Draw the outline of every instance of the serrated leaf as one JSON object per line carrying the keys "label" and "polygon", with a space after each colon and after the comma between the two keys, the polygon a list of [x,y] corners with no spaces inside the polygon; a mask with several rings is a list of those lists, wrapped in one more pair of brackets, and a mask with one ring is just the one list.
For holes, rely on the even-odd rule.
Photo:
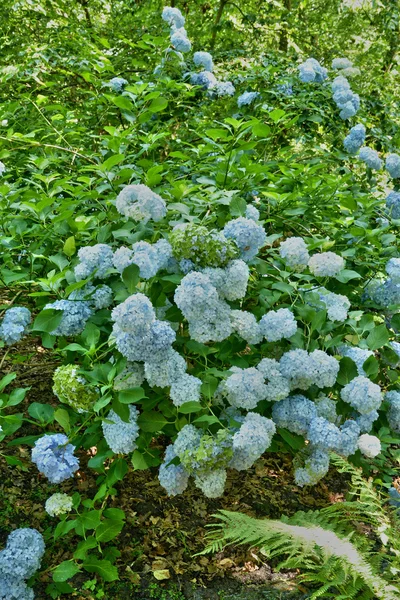
{"label": "serrated leaf", "polygon": [[96,532],[96,541],[104,543],[110,541],[119,535],[125,523],[120,520],[106,519],[97,527]]}
{"label": "serrated leaf", "polygon": [[72,560],[68,560],[59,564],[56,568],[53,573],[53,580],[56,582],[64,582],[71,578],[80,571],[80,567]]}
{"label": "serrated leaf", "polygon": [[109,582],[113,581],[118,580],[118,570],[110,561],[106,560],[101,560],[93,556],[89,556],[81,566],[88,572],[98,574],[103,580]]}
{"label": "serrated leaf", "polygon": [[154,433],[160,431],[167,423],[167,421],[161,413],[154,411],[150,411],[141,413],[138,418],[138,424],[141,430],[145,432],[149,432]]}

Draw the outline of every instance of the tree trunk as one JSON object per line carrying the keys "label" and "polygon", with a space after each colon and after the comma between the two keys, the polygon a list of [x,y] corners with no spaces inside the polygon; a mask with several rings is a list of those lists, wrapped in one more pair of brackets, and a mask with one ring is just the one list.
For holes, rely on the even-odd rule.
{"label": "tree trunk", "polygon": [[215,45],[218,28],[219,23],[220,23],[225,6],[227,4],[228,0],[220,0],[220,1],[215,21],[213,25],[212,38],[211,36],[210,48],[213,49]]}
{"label": "tree trunk", "polygon": [[287,53],[288,49],[288,19],[290,15],[290,12],[292,8],[291,0],[284,0],[284,6],[285,10],[284,17],[284,21],[282,21],[282,27],[279,40],[279,50],[283,52]]}

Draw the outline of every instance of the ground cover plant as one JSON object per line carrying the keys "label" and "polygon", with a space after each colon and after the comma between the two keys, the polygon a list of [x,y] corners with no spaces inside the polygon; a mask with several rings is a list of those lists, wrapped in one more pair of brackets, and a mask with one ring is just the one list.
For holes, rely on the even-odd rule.
{"label": "ground cover plant", "polygon": [[[277,3],[259,10],[256,3],[173,6],[120,3],[107,8],[94,2],[80,2],[70,14],[63,1],[3,6],[0,118],[1,319],[0,440],[4,469],[38,478],[46,492],[41,499],[43,522],[13,522],[6,493],[0,559],[0,598],[24,598],[60,596],[75,593],[80,584],[93,597],[115,597],[117,581],[139,582],[126,558],[124,535],[134,518],[126,508],[125,489],[146,472],[167,508],[188,495],[228,511],[234,485],[260,471],[262,460],[280,460],[298,494],[318,495],[318,484],[346,489],[347,481],[331,463],[331,456],[342,472],[358,466],[379,490],[379,511],[395,516],[397,473],[400,414],[399,366],[400,362],[400,259],[396,241],[400,219],[400,156],[396,91],[399,2],[384,7],[370,3],[335,3],[317,19],[320,2]],[[351,571],[345,571],[324,586],[325,597],[340,597]],[[357,580],[347,597],[373,597],[382,588]],[[157,581],[167,580],[182,568],[160,560],[152,570]],[[24,379],[24,366],[30,362],[38,375],[31,386]],[[41,368],[50,389],[40,397]],[[373,551],[378,524],[368,523]],[[351,528],[366,526],[360,515],[351,521]],[[63,549],[57,560],[50,559],[54,548]],[[379,552],[398,552],[384,543]],[[373,575],[396,586],[391,577]],[[44,363],[31,359],[40,352]]]}

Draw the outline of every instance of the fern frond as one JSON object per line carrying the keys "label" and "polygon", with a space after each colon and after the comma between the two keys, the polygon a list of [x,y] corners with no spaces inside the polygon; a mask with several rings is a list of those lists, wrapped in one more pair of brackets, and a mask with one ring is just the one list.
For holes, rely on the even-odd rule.
{"label": "fern frond", "polygon": [[[386,581],[377,575],[356,547],[348,538],[341,538],[331,530],[325,529],[318,525],[293,525],[288,518],[286,522],[273,520],[258,520],[241,513],[221,511],[215,516],[221,521],[208,536],[210,543],[205,551],[212,551],[216,543],[220,549],[229,544],[235,543],[262,547],[269,557],[286,556],[284,562],[279,566],[287,568],[308,568],[309,576],[313,582],[323,577],[322,587],[335,585],[342,591],[353,582],[353,588],[362,589],[361,582],[370,589],[376,597],[385,600],[395,600],[400,590],[388,585]],[[317,565],[319,570],[314,571]]]}

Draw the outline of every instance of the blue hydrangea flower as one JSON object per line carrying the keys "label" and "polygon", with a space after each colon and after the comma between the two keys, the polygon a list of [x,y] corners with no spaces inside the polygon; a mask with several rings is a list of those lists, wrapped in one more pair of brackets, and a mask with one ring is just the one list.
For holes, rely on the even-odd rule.
{"label": "blue hydrangea flower", "polygon": [[312,274],[313,274],[317,277],[334,277],[344,268],[345,264],[344,259],[340,256],[332,252],[323,252],[323,253],[312,255],[308,263],[308,266]]}
{"label": "blue hydrangea flower", "polygon": [[350,89],[350,84],[347,79],[342,75],[338,75],[333,81],[331,85],[332,91],[334,93],[341,89]]}
{"label": "blue hydrangea flower", "polygon": [[370,169],[375,170],[380,170],[382,166],[382,161],[379,157],[378,153],[373,149],[366,146],[362,146],[360,150],[359,155],[360,160],[364,162]]}
{"label": "blue hydrangea flower", "polygon": [[311,452],[309,457],[305,460],[304,467],[298,468],[295,471],[295,481],[298,486],[302,487],[306,485],[314,485],[326,475],[329,469],[329,453],[319,448],[315,448]]}
{"label": "blue hydrangea flower", "polygon": [[287,379],[292,390],[298,388],[306,391],[314,382],[313,379],[313,366],[308,355],[307,351],[300,349],[295,349],[284,354],[280,360],[280,370],[283,376]]}
{"label": "blue hydrangea flower", "polygon": [[350,68],[353,66],[353,62],[346,58],[336,58],[332,60],[332,64],[331,65],[333,70],[338,70]]}
{"label": "blue hydrangea flower", "polygon": [[325,352],[318,349],[309,354],[309,361],[310,375],[314,384],[315,385],[320,388],[330,387],[334,385],[340,368],[339,362],[332,356],[330,356]]}
{"label": "blue hydrangea flower", "polygon": [[276,360],[264,358],[260,362],[256,368],[260,371],[264,378],[267,382],[266,387],[266,400],[274,402],[282,400],[288,396],[290,392],[290,387],[289,382],[281,373],[279,364]]}
{"label": "blue hydrangea flower", "polygon": [[116,201],[116,207],[118,212],[127,218],[146,223],[150,220],[157,222],[163,219],[166,214],[166,204],[162,197],[154,192],[148,187],[142,184],[135,184],[125,186],[118,195]]}
{"label": "blue hydrangea flower", "polygon": [[167,22],[170,26],[178,29],[184,26],[185,22],[185,19],[181,12],[178,8],[174,7],[164,7],[162,13],[162,19]]}
{"label": "blue hydrangea flower", "polygon": [[302,82],[307,83],[313,82],[320,83],[324,81],[327,77],[327,69],[321,66],[317,60],[313,58],[308,58],[305,62],[301,63],[298,67],[299,73],[299,77]]}
{"label": "blue hydrangea flower", "polygon": [[246,294],[249,276],[250,273],[249,268],[243,260],[233,260],[224,268],[205,267],[202,271],[208,277],[212,284],[216,289],[220,297],[230,301],[234,301],[244,298]]}
{"label": "blue hydrangea flower", "polygon": [[324,288],[320,288],[318,291],[320,301],[326,306],[328,320],[333,321],[343,322],[347,319],[348,311],[351,306],[350,302],[346,296],[340,294],[336,294],[327,290]]}
{"label": "blue hydrangea flower", "polygon": [[202,381],[198,378],[188,374],[184,374],[180,379],[171,384],[170,396],[174,405],[178,407],[187,402],[198,402],[200,398]]}
{"label": "blue hydrangea flower", "polygon": [[207,498],[216,498],[222,496],[224,492],[227,474],[225,469],[220,468],[211,471],[205,472],[200,473],[195,475],[194,482],[196,486],[202,491]]}
{"label": "blue hydrangea flower", "polygon": [[71,497],[64,493],[55,493],[46,500],[45,506],[45,510],[49,515],[53,517],[62,515],[67,513],[71,511],[73,507],[73,501]]}
{"label": "blue hydrangea flower", "polygon": [[362,434],[358,439],[358,448],[362,453],[365,456],[369,458],[374,458],[380,454],[381,450],[381,444],[380,440],[376,436],[372,436],[368,434]]}
{"label": "blue hydrangea flower", "polygon": [[158,476],[160,484],[166,491],[169,496],[174,496],[182,493],[186,490],[188,483],[189,475],[183,465],[169,464],[178,457],[174,449],[174,445],[170,444],[166,449],[164,460],[159,469],[159,474]]}
{"label": "blue hydrangea flower", "polygon": [[366,414],[378,409],[380,407],[382,400],[381,388],[376,384],[372,382],[367,378],[362,376],[358,376],[345,386],[341,391],[341,399],[349,404],[361,414]]}
{"label": "blue hydrangea flower", "polygon": [[69,295],[69,300],[73,300],[86,301],[94,310],[100,310],[108,307],[113,301],[113,291],[109,286],[105,285],[94,286],[89,284],[82,288],[74,291]]}
{"label": "blue hydrangea flower", "polygon": [[190,77],[190,81],[192,85],[200,86],[205,90],[214,89],[217,84],[217,80],[214,75],[210,72],[206,70],[196,73],[192,73]]}
{"label": "blue hydrangea flower", "polygon": [[185,425],[179,432],[173,446],[175,454],[180,457],[184,455],[188,451],[194,448],[198,447],[202,436],[202,432],[193,425]]}
{"label": "blue hydrangea flower", "polygon": [[389,426],[394,433],[400,433],[400,392],[396,391],[390,391],[385,394],[385,399],[389,404],[389,409],[387,415]]}
{"label": "blue hydrangea flower", "polygon": [[93,275],[97,278],[103,279],[107,277],[109,269],[113,269],[113,250],[106,244],[95,244],[97,245],[84,247],[80,248],[78,252],[80,263],[76,266],[74,271],[76,280],[79,281],[86,279]]}
{"label": "blue hydrangea flower", "polygon": [[7,575],[5,574],[0,576],[0,600],[34,600],[34,591],[30,588],[28,588],[25,582],[17,577],[11,575]]}
{"label": "blue hydrangea flower", "polygon": [[[172,257],[172,249],[170,245],[166,240],[162,239],[155,244],[150,244],[145,241],[141,241],[132,245],[133,251],[130,258],[130,264],[135,264],[139,266],[141,279],[149,279],[157,274],[159,270],[165,269],[169,261]],[[118,251],[114,254],[114,263],[117,269],[122,273],[120,267],[126,265],[127,253],[117,255]]]}
{"label": "blue hydrangea flower", "polygon": [[126,79],[119,77],[115,77],[110,80],[108,84],[114,92],[119,92],[123,91],[124,87],[129,83]]}
{"label": "blue hydrangea flower", "polygon": [[63,312],[61,321],[54,331],[50,334],[57,336],[73,336],[81,333],[84,329],[88,320],[94,312],[90,306],[89,302],[83,301],[58,300],[53,303],[45,305],[45,309],[49,309],[58,310]]}
{"label": "blue hydrangea flower", "polygon": [[249,344],[257,344],[261,342],[263,337],[260,331],[259,325],[254,315],[250,312],[238,310],[232,310],[230,314],[231,322],[233,331],[246,341]]}
{"label": "blue hydrangea flower", "polygon": [[250,468],[254,463],[269,447],[276,430],[275,425],[271,419],[268,419],[256,413],[248,412],[238,431],[234,434],[232,442],[233,456],[228,466],[240,471]]}
{"label": "blue hydrangea flower", "polygon": [[339,428],[334,424],[322,417],[318,416],[311,421],[307,434],[308,441],[314,446],[324,450],[331,450],[336,448],[339,446],[341,439],[341,433]]}
{"label": "blue hydrangea flower", "polygon": [[281,257],[291,269],[297,272],[303,271],[307,265],[310,257],[305,243],[303,239],[298,237],[291,237],[280,244],[279,252]]}
{"label": "blue hydrangea flower", "polygon": [[[115,454],[128,454],[137,448],[137,444],[135,442],[139,434],[139,427],[137,421],[139,413],[135,406],[129,405],[129,422],[122,420],[119,415],[116,414],[114,410],[110,410],[106,418],[102,423],[103,434],[108,445]],[[113,421],[111,423],[106,421]]]}
{"label": "blue hydrangea flower", "polygon": [[312,421],[317,418],[317,412],[315,404],[307,398],[301,395],[293,395],[273,404],[272,411],[272,419],[278,427],[287,429],[293,433],[305,436],[309,429]]}
{"label": "blue hydrangea flower", "polygon": [[397,153],[392,153],[387,156],[385,165],[387,170],[392,178],[400,178],[400,157]]}
{"label": "blue hydrangea flower", "polygon": [[260,97],[260,93],[258,92],[245,92],[239,96],[237,102],[239,108],[251,105],[256,99]]}
{"label": "blue hydrangea flower", "polygon": [[252,220],[241,217],[230,221],[225,226],[223,232],[226,238],[233,239],[236,243],[241,253],[241,258],[246,262],[248,262],[256,256],[259,250],[266,243],[266,234],[263,227]]}
{"label": "blue hydrangea flower", "polygon": [[258,209],[252,204],[248,204],[246,208],[246,212],[245,216],[247,220],[248,219],[258,222],[260,218],[260,213]]}
{"label": "blue hydrangea flower", "polygon": [[227,81],[223,82],[221,81],[217,81],[217,85],[213,88],[218,97],[233,96],[235,93],[235,88],[232,83],[233,82]]}
{"label": "blue hydrangea flower", "polygon": [[214,67],[213,63],[213,59],[211,54],[207,52],[203,51],[197,51],[199,52],[195,52],[193,56],[193,60],[194,64],[198,67],[202,67],[205,71],[212,72]]}
{"label": "blue hydrangea flower", "polygon": [[322,417],[332,423],[336,424],[338,417],[336,409],[336,402],[332,399],[322,394],[317,398],[315,404],[318,416]]}
{"label": "blue hydrangea flower", "polygon": [[255,408],[260,401],[266,399],[267,391],[264,381],[264,377],[260,371],[253,367],[242,369],[235,367],[231,368],[232,373],[223,384],[222,390],[227,400],[231,406],[238,408],[251,409]]}
{"label": "blue hydrangea flower", "polygon": [[387,273],[390,277],[393,282],[398,283],[400,282],[400,258],[391,258],[386,264],[385,269]]}
{"label": "blue hydrangea flower", "polygon": [[162,388],[172,386],[177,381],[183,377],[186,371],[186,363],[183,357],[177,352],[171,348],[157,358],[155,361],[152,357],[149,362],[145,362],[145,376],[148,382],[151,387],[158,387]]}
{"label": "blue hydrangea flower", "polygon": [[145,378],[144,369],[144,365],[140,363],[136,362],[132,362],[128,361],[125,367],[121,373],[115,377],[113,383],[113,387],[115,391],[121,391],[132,388],[141,386]]}
{"label": "blue hydrangea flower", "polygon": [[5,312],[0,328],[0,339],[3,339],[6,344],[10,345],[14,343],[19,342],[28,331],[28,327],[31,321],[31,313],[26,307],[12,307]]}
{"label": "blue hydrangea flower", "polygon": [[68,443],[68,439],[66,435],[62,434],[55,434],[51,435],[44,435],[36,441],[31,455],[33,463],[37,466],[38,470],[46,476],[51,483],[59,483],[72,477],[75,472],[79,469],[79,461],[73,454],[75,447]]}
{"label": "blue hydrangea flower", "polygon": [[182,27],[174,30],[171,34],[171,42],[175,49],[179,52],[188,53],[191,49],[191,43],[187,36],[186,30]]}
{"label": "blue hydrangea flower", "polygon": [[288,309],[282,308],[275,311],[270,311],[262,317],[259,323],[260,332],[261,332],[268,342],[274,342],[283,339],[288,339],[297,333],[297,323],[292,312]]}
{"label": "blue hydrangea flower", "polygon": [[359,427],[361,432],[365,433],[369,433],[371,431],[373,424],[379,417],[379,413],[375,410],[363,415],[360,415],[355,419]]}
{"label": "blue hydrangea flower", "polygon": [[393,219],[400,219],[400,192],[392,191],[387,195],[386,200],[386,207],[390,214]]}
{"label": "blue hydrangea flower", "polygon": [[42,557],[45,551],[45,544],[42,536],[36,529],[26,528],[21,528],[15,530],[8,536],[5,549],[0,552],[0,580],[5,576],[17,578],[21,580],[28,579],[40,568]]}
{"label": "blue hydrangea flower", "polygon": [[277,85],[277,91],[285,96],[289,97],[293,95],[293,88],[291,84],[287,82],[280,84]]}
{"label": "blue hydrangea flower", "polygon": [[357,124],[357,125],[351,128],[349,134],[345,137],[344,142],[344,146],[347,151],[351,154],[356,154],[360,148],[361,148],[365,141],[366,131],[365,126],[361,124]]}

